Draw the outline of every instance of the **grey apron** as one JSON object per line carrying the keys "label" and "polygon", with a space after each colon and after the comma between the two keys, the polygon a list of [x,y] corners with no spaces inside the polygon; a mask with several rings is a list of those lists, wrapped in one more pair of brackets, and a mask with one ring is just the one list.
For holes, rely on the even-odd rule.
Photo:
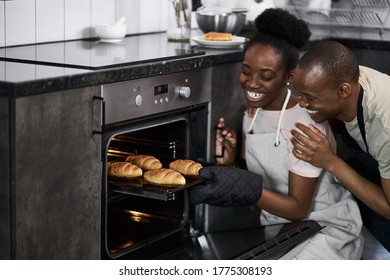
{"label": "grey apron", "polygon": [[[329,173],[323,172],[319,179],[310,209],[306,218],[316,221],[325,228],[303,244],[299,245],[286,255],[286,258],[303,259],[360,259],[363,245],[363,239],[361,236],[361,231],[362,223],[358,206],[350,193],[342,186],[337,184]],[[284,162],[290,152],[288,148],[287,141],[281,132],[281,126],[283,115],[287,103],[286,101],[279,120],[278,129],[279,133],[246,134],[245,154],[248,170],[254,172],[263,176],[263,187],[277,193],[288,194],[288,177],[289,171],[285,165]],[[260,218],[261,224],[265,225],[285,223],[290,221],[262,210]],[[288,100],[289,94],[286,99]]]}

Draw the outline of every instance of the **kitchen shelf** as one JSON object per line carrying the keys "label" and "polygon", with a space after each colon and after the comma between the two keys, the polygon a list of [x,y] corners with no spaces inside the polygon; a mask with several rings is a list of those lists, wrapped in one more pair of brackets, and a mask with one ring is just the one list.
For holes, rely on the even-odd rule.
{"label": "kitchen shelf", "polygon": [[382,34],[384,28],[384,24],[388,18],[390,10],[390,0],[352,0],[350,4],[349,8],[338,8],[335,6],[329,9],[318,9],[314,10],[302,5],[293,5],[282,7],[296,16],[306,21],[311,25],[350,27],[359,27],[379,29],[379,33]]}

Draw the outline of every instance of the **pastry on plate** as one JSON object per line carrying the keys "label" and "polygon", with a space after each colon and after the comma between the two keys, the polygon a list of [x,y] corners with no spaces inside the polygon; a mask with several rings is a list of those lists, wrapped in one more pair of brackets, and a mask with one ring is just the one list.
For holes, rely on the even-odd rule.
{"label": "pastry on plate", "polygon": [[204,34],[204,39],[208,41],[232,41],[233,38],[232,33],[216,32],[208,32]]}

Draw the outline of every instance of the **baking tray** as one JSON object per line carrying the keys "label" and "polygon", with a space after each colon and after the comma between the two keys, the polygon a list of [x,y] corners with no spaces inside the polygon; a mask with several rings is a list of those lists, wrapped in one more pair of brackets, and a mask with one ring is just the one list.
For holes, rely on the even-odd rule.
{"label": "baking tray", "polygon": [[156,199],[167,201],[174,200],[175,198],[175,193],[202,183],[207,180],[200,178],[190,178],[186,177],[186,183],[184,186],[174,187],[162,187],[153,185],[146,183],[142,177],[140,177],[132,180],[116,180],[108,179],[108,190],[131,195],[139,196]]}

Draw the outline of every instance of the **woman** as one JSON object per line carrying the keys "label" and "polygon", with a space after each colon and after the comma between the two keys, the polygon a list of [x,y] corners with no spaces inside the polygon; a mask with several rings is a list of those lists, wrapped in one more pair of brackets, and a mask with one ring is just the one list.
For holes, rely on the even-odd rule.
{"label": "woman", "polygon": [[[241,73],[239,78],[249,107],[255,109],[254,117],[246,112],[243,119],[244,147],[247,170],[262,176],[262,191],[256,204],[261,210],[261,225],[276,224],[309,219],[314,220],[324,227],[320,232],[288,253],[284,258],[305,259],[360,259],[363,242],[361,235],[362,223],[358,207],[351,194],[343,188],[339,187],[330,174],[303,161],[297,159],[292,153],[291,136],[290,132],[296,122],[314,125],[330,139],[335,149],[335,142],[330,128],[327,122],[319,124],[312,121],[307,111],[299,106],[299,98],[292,94],[288,86],[299,58],[299,49],[307,43],[310,36],[307,24],[284,10],[276,9],[267,9],[256,18],[255,22],[258,32],[247,44]],[[237,140],[234,131],[228,131],[222,117],[217,126],[217,153],[223,151],[223,156],[217,160],[221,164],[229,165],[233,164]]]}

